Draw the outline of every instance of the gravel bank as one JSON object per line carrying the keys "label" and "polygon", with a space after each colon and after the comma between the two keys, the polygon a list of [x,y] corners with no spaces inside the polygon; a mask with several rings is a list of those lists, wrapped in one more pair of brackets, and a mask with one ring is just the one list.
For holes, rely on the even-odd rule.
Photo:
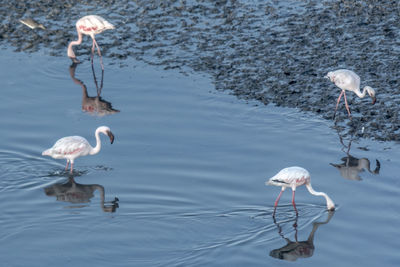
{"label": "gravel bank", "polygon": [[[217,90],[229,90],[240,98],[257,100],[262,103],[296,108],[332,120],[336,99],[340,92],[333,84],[323,78],[328,71],[343,68],[352,69],[361,76],[361,87],[369,85],[377,90],[377,103],[372,107],[369,98],[360,99],[350,93],[348,99],[354,120],[349,121],[343,103],[339,106],[337,124],[343,135],[352,134],[358,137],[380,140],[400,140],[399,102],[400,98],[397,93],[399,88],[400,12],[400,2],[387,0],[379,1],[321,1],[317,0],[301,1],[221,1],[210,0],[184,1],[125,1],[45,1],[15,2],[2,0],[0,10],[0,45],[5,46],[14,46],[16,51],[32,52],[44,49],[53,56],[65,56],[68,42],[76,38],[75,21],[86,14],[99,14],[118,27],[115,31],[107,31],[97,37],[103,53],[110,61],[118,62],[129,57],[169,69],[176,68],[184,72],[202,72],[211,76]],[[21,18],[33,18],[46,26],[47,30],[36,29],[32,30],[17,21]],[[90,50],[91,42],[87,41],[77,49],[77,56],[85,57]]]}

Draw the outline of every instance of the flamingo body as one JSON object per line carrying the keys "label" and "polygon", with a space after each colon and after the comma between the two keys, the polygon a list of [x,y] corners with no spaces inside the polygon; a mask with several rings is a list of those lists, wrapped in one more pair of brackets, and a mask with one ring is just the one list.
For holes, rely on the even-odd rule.
{"label": "flamingo body", "polygon": [[76,26],[77,31],[78,35],[78,40],[69,43],[68,48],[67,54],[74,62],[78,62],[72,47],[75,45],[80,45],[82,42],[82,33],[91,37],[93,42],[92,45],[92,55],[91,53],[92,60],[92,64],[93,62],[94,48],[97,47],[98,55],[99,53],[102,68],[104,71],[100,49],[95,39],[95,35],[109,29],[115,29],[114,25],[113,25],[103,18],[99,16],[95,15],[90,15],[83,17],[77,21]]}
{"label": "flamingo body", "polygon": [[305,169],[300,167],[290,167],[282,169],[278,174],[277,174],[268,180],[267,184],[269,185],[282,186],[286,187],[290,187],[295,190],[296,187],[304,184],[308,182],[310,182],[310,176],[309,172]]}
{"label": "flamingo body", "polygon": [[73,170],[74,161],[77,157],[96,154],[100,151],[101,147],[101,142],[99,134],[102,133],[109,136],[111,144],[112,144],[114,140],[114,136],[108,126],[102,126],[97,128],[95,132],[96,142],[96,146],[92,147],[86,139],[80,136],[72,136],[64,137],[60,139],[50,148],[42,152],[42,156],[50,156],[56,159],[63,159],[63,158],[67,160],[66,171],[68,168],[68,164],[71,163],[71,169],[70,171],[72,174]]}
{"label": "flamingo body", "polygon": [[376,96],[375,98],[376,93],[374,89],[369,86],[364,86],[362,93],[360,90],[360,78],[357,74],[350,70],[344,69],[340,69],[338,70],[329,72],[325,77],[327,78],[342,90],[342,91],[338,98],[334,115],[335,118],[336,111],[342,95],[344,95],[345,103],[346,108],[348,112],[349,118],[351,118],[350,110],[348,105],[345,91],[347,90],[355,93],[359,98],[364,98],[367,92],[372,99],[372,104],[376,103]]}
{"label": "flamingo body", "polygon": [[90,15],[83,17],[77,21],[76,26],[77,30],[82,33],[86,35],[88,35],[94,38],[94,35],[98,34],[108,29],[115,29],[114,25],[113,25],[103,18],[99,16],[95,15]]}
{"label": "flamingo body", "polygon": [[266,185],[270,185],[279,186],[282,188],[280,193],[277,198],[274,205],[274,214],[280,198],[282,194],[288,186],[292,189],[292,203],[294,208],[297,214],[295,202],[295,191],[298,186],[305,185],[310,193],[314,195],[320,196],[324,196],[326,200],[328,210],[334,210],[335,208],[334,202],[330,199],[328,195],[322,192],[318,192],[314,191],[311,185],[311,178],[309,172],[305,169],[301,167],[293,166],[295,167],[289,167],[283,169],[274,176],[269,179],[266,183]]}

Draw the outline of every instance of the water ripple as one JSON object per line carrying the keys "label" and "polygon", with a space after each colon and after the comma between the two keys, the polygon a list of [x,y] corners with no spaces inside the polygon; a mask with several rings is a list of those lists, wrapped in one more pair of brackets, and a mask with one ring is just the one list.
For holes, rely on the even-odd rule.
{"label": "water ripple", "polygon": [[[59,171],[61,164],[47,159],[19,152],[3,150],[0,153],[0,192],[7,191],[12,191],[22,189],[34,190],[54,181],[54,178],[50,181],[45,178],[57,176],[62,177],[63,173]],[[41,178],[39,179],[33,179],[35,178]]]}
{"label": "water ripple", "polygon": [[[221,212],[215,211],[211,211],[179,214],[178,217],[188,219],[192,221],[191,225],[198,231],[202,233],[189,247],[189,249],[183,249],[175,254],[180,258],[171,259],[171,265],[193,262],[205,257],[210,253],[214,253],[217,249],[233,247],[246,247],[248,243],[266,246],[282,238],[282,235],[287,236],[297,235],[297,232],[311,225],[327,213],[325,206],[298,203],[297,208],[300,216],[297,216],[291,205],[287,205],[279,206],[274,220],[273,215],[273,207],[255,206],[241,207]],[[213,229],[210,233],[208,229]]]}

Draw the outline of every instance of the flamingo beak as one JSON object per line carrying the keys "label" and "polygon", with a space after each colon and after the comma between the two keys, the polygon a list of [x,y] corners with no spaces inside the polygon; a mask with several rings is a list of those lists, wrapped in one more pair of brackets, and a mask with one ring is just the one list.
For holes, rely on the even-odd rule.
{"label": "flamingo beak", "polygon": [[374,105],[376,101],[376,97],[372,97],[372,105]]}
{"label": "flamingo beak", "polygon": [[107,135],[109,136],[111,144],[113,144],[114,140],[114,136],[112,132],[111,131],[107,131]]}

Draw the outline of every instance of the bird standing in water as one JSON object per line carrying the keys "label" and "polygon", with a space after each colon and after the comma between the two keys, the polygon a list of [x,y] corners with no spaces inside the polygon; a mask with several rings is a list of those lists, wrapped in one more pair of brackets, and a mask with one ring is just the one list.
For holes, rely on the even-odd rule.
{"label": "bird standing in water", "polygon": [[102,133],[109,136],[111,144],[112,144],[114,140],[114,136],[109,127],[105,126],[102,126],[97,128],[95,132],[96,142],[96,146],[92,147],[86,139],[80,136],[73,136],[65,137],[60,139],[50,148],[42,152],[42,156],[50,156],[56,159],[67,159],[67,162],[65,170],[68,170],[69,163],[71,163],[71,167],[70,172],[72,175],[73,169],[74,161],[77,157],[96,154],[100,151],[101,147],[101,140],[99,134]]}
{"label": "bird standing in water", "polygon": [[333,118],[334,119],[342,95],[344,95],[345,105],[350,119],[351,119],[351,115],[349,107],[347,101],[345,90],[353,91],[357,96],[361,98],[365,97],[367,92],[372,99],[372,104],[376,103],[375,90],[369,86],[364,86],[362,93],[360,90],[360,78],[357,74],[350,70],[344,69],[340,69],[338,70],[330,72],[324,77],[330,79],[330,81],[335,83],[336,86],[343,90],[338,97],[334,115]]}
{"label": "bird standing in water", "polygon": [[92,38],[93,44],[92,42],[92,47],[91,60],[93,65],[94,50],[96,45],[100,60],[101,66],[104,71],[104,68],[100,49],[95,39],[95,35],[100,33],[108,29],[115,29],[115,27],[110,23],[103,18],[99,16],[95,15],[91,15],[80,18],[77,22],[76,27],[78,35],[78,40],[70,42],[68,46],[68,52],[67,50],[68,56],[76,63],[80,63],[76,58],[75,54],[72,47],[75,45],[80,45],[82,42],[82,34],[88,35]]}
{"label": "bird standing in water", "polygon": [[274,216],[279,201],[282,194],[288,186],[292,189],[292,203],[294,208],[297,214],[295,202],[295,191],[298,186],[305,185],[310,193],[314,195],[321,196],[325,197],[327,205],[328,210],[335,210],[335,204],[329,197],[326,193],[322,192],[318,192],[314,191],[311,185],[310,174],[306,169],[299,167],[294,166],[294,167],[283,168],[280,172],[271,178],[266,182],[266,185],[273,185],[282,187],[281,191],[276,200],[274,206]]}

